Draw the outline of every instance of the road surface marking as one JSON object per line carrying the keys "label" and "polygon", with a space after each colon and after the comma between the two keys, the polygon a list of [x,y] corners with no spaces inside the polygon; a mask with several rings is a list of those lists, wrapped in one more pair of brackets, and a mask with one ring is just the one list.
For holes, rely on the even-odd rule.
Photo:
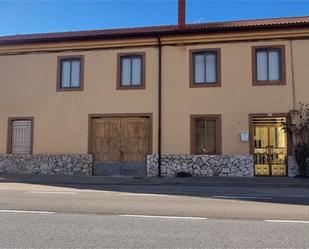
{"label": "road surface marking", "polygon": [[266,197],[250,196],[211,196],[214,198],[220,198],[235,199],[261,199],[270,200],[274,198],[270,197]]}
{"label": "road surface marking", "polygon": [[159,216],[143,215],[119,215],[120,217],[124,217],[141,218],[151,218],[168,219],[181,219],[198,220],[205,220],[208,218],[202,217],[188,217],[172,216]]}
{"label": "road surface marking", "polygon": [[143,196],[158,197],[169,197],[169,195],[159,194],[153,194],[137,193],[119,193],[120,196]]}
{"label": "road surface marking", "polygon": [[53,191],[29,191],[26,193],[33,194],[77,194],[77,192],[69,192]]}
{"label": "road surface marking", "polygon": [[305,224],[309,224],[309,221],[295,220],[263,220],[266,222],[282,223],[298,223]]}
{"label": "road surface marking", "polygon": [[18,210],[0,210],[0,213],[22,213],[37,214],[53,214],[56,212],[40,211],[34,211]]}

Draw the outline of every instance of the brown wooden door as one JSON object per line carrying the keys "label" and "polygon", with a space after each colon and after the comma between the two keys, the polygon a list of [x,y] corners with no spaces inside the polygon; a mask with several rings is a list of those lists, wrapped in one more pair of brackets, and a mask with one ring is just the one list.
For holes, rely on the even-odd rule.
{"label": "brown wooden door", "polygon": [[121,161],[124,163],[129,162],[142,163],[146,161],[146,157],[149,150],[149,123],[147,118],[121,118],[121,145],[120,149]]}
{"label": "brown wooden door", "polygon": [[[94,157],[95,167],[95,171],[99,170],[99,163],[105,167],[107,163],[115,166],[119,168],[119,164],[138,163],[145,163],[147,154],[149,153],[149,119],[141,117],[122,117],[118,118],[94,118],[92,124],[92,153]],[[97,174],[101,174],[98,171]]]}
{"label": "brown wooden door", "polygon": [[119,149],[121,144],[121,136],[120,138],[121,130],[121,118],[103,118],[101,119],[93,119],[92,142],[92,152],[96,163],[97,162],[104,162],[109,163],[120,162],[121,158],[120,151]]}

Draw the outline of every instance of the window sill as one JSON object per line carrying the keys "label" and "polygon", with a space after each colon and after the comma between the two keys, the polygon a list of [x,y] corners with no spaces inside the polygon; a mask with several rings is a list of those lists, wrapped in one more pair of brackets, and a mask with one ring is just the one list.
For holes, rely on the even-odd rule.
{"label": "window sill", "polygon": [[221,87],[221,82],[211,83],[192,83],[191,81],[190,86],[190,88],[199,88],[208,87],[206,88],[211,87]]}
{"label": "window sill", "polygon": [[144,85],[136,86],[123,86],[117,85],[117,90],[143,90],[145,89],[145,85],[143,84]]}
{"label": "window sill", "polygon": [[255,86],[275,86],[286,85],[286,82],[284,81],[256,81],[252,82],[252,85]]}
{"label": "window sill", "polygon": [[76,91],[83,91],[83,88],[79,87],[80,88],[57,88],[56,90],[57,92],[61,92]]}

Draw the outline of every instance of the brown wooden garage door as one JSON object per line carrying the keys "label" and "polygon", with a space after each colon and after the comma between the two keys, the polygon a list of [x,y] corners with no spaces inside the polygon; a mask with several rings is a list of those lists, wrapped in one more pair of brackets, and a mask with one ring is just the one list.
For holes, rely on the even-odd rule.
{"label": "brown wooden garage door", "polygon": [[104,166],[106,171],[106,166],[111,166],[114,170],[118,167],[125,167],[122,165],[134,165],[145,164],[147,155],[149,152],[149,136],[150,138],[149,129],[149,118],[145,117],[120,117],[118,118],[94,118],[92,121],[92,153],[94,157],[95,165],[95,173],[100,174],[98,165],[100,164]]}

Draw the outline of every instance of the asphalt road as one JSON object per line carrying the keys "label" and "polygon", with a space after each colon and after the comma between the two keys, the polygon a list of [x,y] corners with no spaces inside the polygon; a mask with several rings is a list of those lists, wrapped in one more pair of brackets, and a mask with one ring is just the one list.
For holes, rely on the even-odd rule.
{"label": "asphalt road", "polygon": [[296,224],[264,222],[260,221],[196,219],[184,219],[145,217],[129,217],[81,214],[0,214],[0,248],[115,248],[235,248],[309,248],[308,224]]}
{"label": "asphalt road", "polygon": [[207,247],[262,248],[268,247],[295,248],[309,248],[309,189],[287,188],[251,188],[179,186],[96,186],[76,185],[50,186],[15,183],[0,183],[0,248],[179,248],[203,248]]}
{"label": "asphalt road", "polygon": [[209,187],[159,186],[84,186],[61,187],[14,183],[0,183],[0,209],[28,210],[49,211],[61,213],[81,213],[113,215],[126,214],[160,215],[175,216],[192,216],[212,218],[261,220],[270,219],[309,220],[309,191],[306,189],[288,189],[278,188],[274,189],[258,188],[235,188]]}

